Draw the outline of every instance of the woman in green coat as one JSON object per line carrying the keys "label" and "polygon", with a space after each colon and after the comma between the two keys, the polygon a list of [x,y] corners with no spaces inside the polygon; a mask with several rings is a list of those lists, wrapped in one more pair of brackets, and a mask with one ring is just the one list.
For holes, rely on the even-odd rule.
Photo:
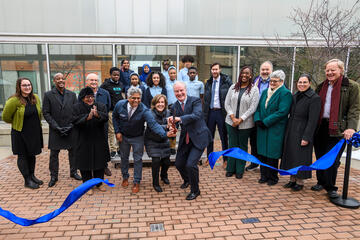
{"label": "woman in green coat", "polygon": [[[261,161],[273,167],[278,168],[278,161],[282,154],[282,149],[284,136],[289,113],[292,102],[292,93],[284,86],[285,74],[282,70],[276,70],[270,76],[270,81],[268,90],[263,92],[261,96],[260,101],[254,116],[255,125],[257,126],[257,142],[258,154]],[[267,167],[261,166],[260,168],[261,176],[258,183],[267,183],[269,186],[277,184],[278,180],[278,175],[276,170],[273,170]]]}
{"label": "woman in green coat", "polygon": [[33,189],[39,188],[39,185],[43,185],[43,182],[34,176],[35,168],[36,155],[40,154],[43,146],[43,139],[41,125],[40,121],[41,115],[40,101],[37,95],[33,93],[33,88],[30,80],[26,78],[19,78],[16,83],[16,93],[7,100],[2,115],[3,121],[12,124],[11,134],[12,148],[13,154],[18,156],[17,164],[19,169],[25,180],[25,187]]}

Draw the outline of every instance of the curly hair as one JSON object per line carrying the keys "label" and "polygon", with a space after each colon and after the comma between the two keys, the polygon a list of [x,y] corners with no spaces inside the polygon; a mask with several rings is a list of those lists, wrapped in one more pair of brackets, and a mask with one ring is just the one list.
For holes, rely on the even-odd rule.
{"label": "curly hair", "polygon": [[163,87],[164,89],[166,82],[164,75],[160,72],[152,72],[147,76],[146,83],[149,87],[151,87],[155,84],[153,84],[153,80],[152,79],[155,74],[159,75],[160,79],[159,85],[162,89]]}
{"label": "curly hair", "polygon": [[241,68],[239,75],[238,80],[234,87],[235,92],[238,92],[240,90],[242,81],[241,78],[241,76],[243,72],[245,69],[249,69],[250,71],[251,77],[250,77],[248,86],[246,87],[247,89],[247,93],[249,94],[251,90],[252,86],[253,71],[251,67],[249,66],[245,66]]}

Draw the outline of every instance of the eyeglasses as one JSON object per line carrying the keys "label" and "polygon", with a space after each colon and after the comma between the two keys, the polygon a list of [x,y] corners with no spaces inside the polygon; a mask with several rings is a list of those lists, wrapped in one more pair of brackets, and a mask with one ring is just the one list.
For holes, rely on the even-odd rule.
{"label": "eyeglasses", "polygon": [[85,99],[94,99],[95,97],[91,95],[87,95],[89,96],[85,96]]}
{"label": "eyeglasses", "polygon": [[280,82],[280,80],[269,80],[270,83],[275,83]]}
{"label": "eyeglasses", "polygon": [[31,87],[31,84],[21,84],[21,87],[27,88],[25,87]]}

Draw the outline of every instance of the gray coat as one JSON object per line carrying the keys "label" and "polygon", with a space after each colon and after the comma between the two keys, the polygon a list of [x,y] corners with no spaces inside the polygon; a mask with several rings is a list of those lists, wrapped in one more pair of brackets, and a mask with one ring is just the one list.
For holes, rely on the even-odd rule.
{"label": "gray coat", "polygon": [[[170,150],[170,146],[169,139],[167,138],[162,138],[155,133],[149,128],[147,128],[145,132],[145,146],[147,153],[149,157],[162,157],[160,158],[170,157],[171,152]],[[166,110],[162,113],[157,112],[155,109],[152,109],[151,112],[155,119],[158,124],[160,124],[166,131],[167,125],[167,117],[171,116],[170,115],[170,111]]]}
{"label": "gray coat", "polygon": [[49,125],[49,135],[48,148],[54,150],[67,149],[71,149],[73,144],[73,136],[72,131],[66,136],[61,136],[59,132],[55,129],[58,127],[65,127],[72,126],[73,107],[77,102],[76,94],[70,91],[65,89],[63,94],[64,98],[63,102],[62,102],[60,94],[55,86],[53,89],[49,91],[45,92],[43,100],[43,115],[45,119]]}
{"label": "gray coat", "polygon": [[[299,92],[293,95],[293,103],[290,112],[290,116],[287,127],[284,142],[284,150],[280,168],[287,170],[302,165],[308,165],[312,164],[313,137],[318,123],[321,106],[321,98],[311,89],[304,92],[302,97],[298,98]],[[304,179],[311,178],[311,171],[300,171],[296,176],[297,178]],[[310,142],[307,146],[300,146],[302,140]]]}

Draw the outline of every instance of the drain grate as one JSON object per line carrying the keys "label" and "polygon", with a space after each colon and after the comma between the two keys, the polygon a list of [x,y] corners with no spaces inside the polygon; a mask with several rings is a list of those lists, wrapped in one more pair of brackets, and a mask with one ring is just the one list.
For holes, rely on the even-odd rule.
{"label": "drain grate", "polygon": [[241,219],[242,223],[246,224],[249,223],[256,223],[260,222],[258,218],[243,218],[245,219]]}
{"label": "drain grate", "polygon": [[150,230],[151,232],[155,232],[164,231],[164,224],[162,223],[152,223],[154,224],[150,224]]}

